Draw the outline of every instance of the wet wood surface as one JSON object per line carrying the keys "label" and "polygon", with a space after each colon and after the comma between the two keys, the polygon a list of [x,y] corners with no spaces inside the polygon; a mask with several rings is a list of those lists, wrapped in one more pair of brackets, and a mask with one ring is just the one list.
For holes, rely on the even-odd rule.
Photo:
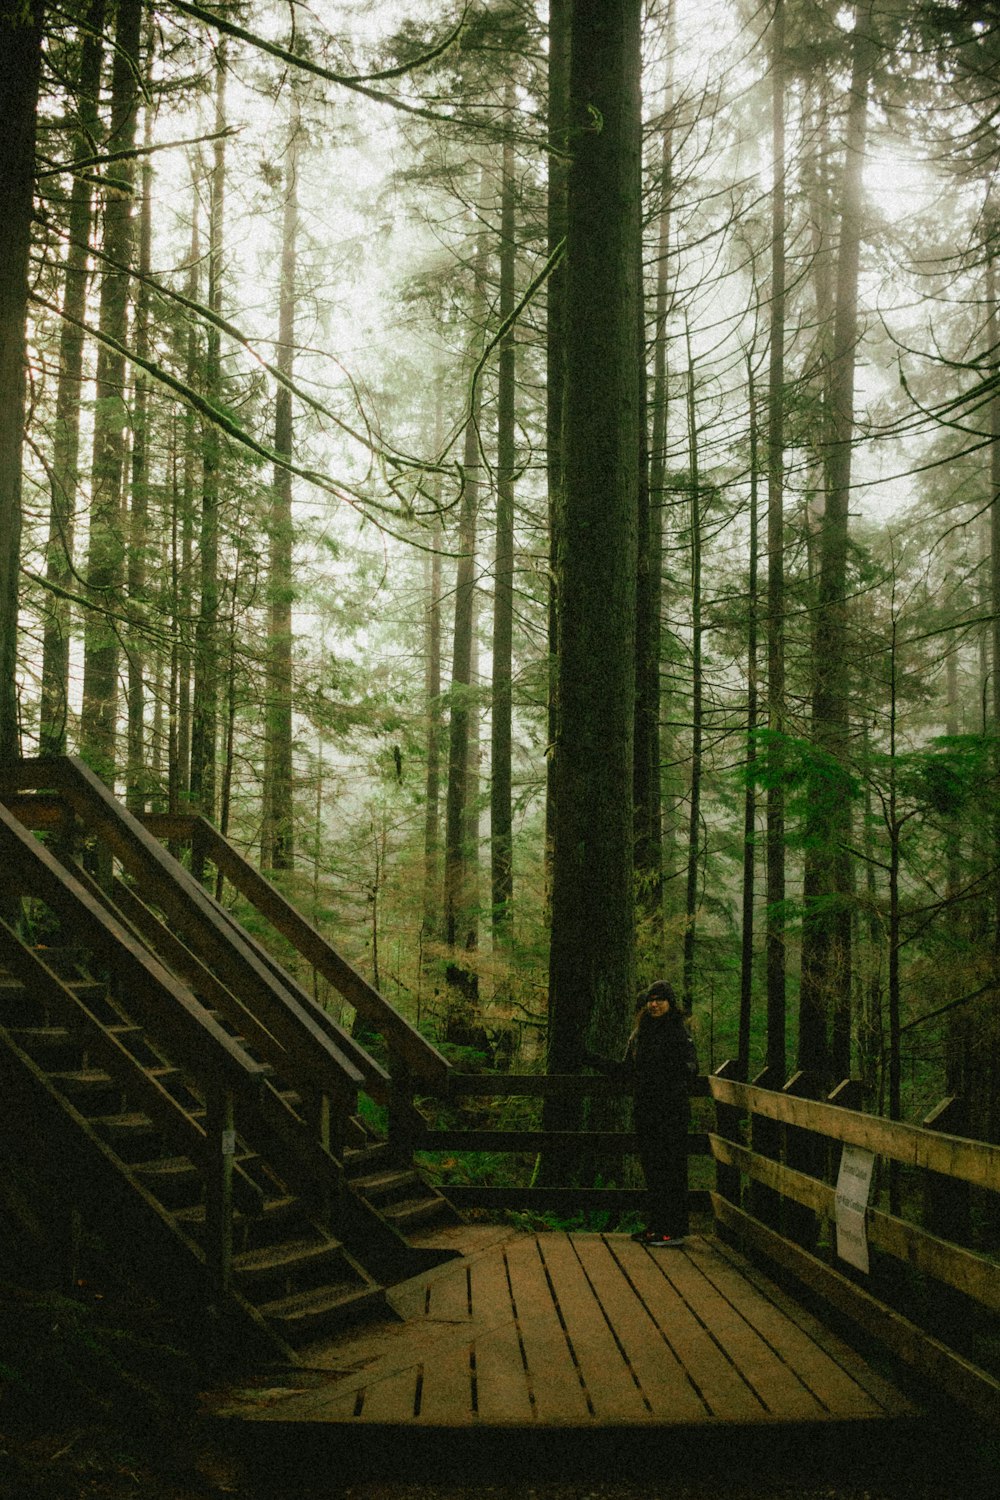
{"label": "wet wood surface", "polygon": [[550,1233],[497,1235],[491,1243],[393,1289],[389,1296],[400,1321],[358,1328],[305,1355],[308,1365],[213,1400],[218,1415],[256,1422],[467,1428],[482,1427],[563,1428],[887,1421],[915,1414],[906,1395],[736,1253],[712,1238],[698,1235],[671,1249],[649,1249],[621,1234]]}

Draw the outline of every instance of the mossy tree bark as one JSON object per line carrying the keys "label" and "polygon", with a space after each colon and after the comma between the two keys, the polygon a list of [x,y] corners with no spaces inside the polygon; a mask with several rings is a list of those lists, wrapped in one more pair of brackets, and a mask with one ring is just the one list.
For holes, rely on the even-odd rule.
{"label": "mossy tree bark", "polygon": [[[563,507],[557,541],[558,653],[558,708],[555,746],[548,1066],[551,1073],[577,1068],[589,1034],[598,1051],[621,1045],[632,1009],[635,975],[633,917],[633,761],[638,479],[641,408],[636,336],[639,315],[640,159],[640,6],[637,0],[575,0],[571,10],[570,115],[565,324],[566,382],[563,437]],[[576,1112],[571,1105],[546,1110],[546,1128],[570,1125]]]}

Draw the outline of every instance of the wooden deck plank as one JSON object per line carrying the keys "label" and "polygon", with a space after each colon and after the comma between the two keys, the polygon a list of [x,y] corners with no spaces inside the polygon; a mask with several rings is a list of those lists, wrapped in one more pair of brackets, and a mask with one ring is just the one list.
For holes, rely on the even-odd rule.
{"label": "wooden deck plank", "polygon": [[473,1400],[471,1358],[472,1339],[470,1333],[465,1337],[439,1341],[433,1357],[423,1361],[421,1387],[419,1395],[419,1409],[415,1414],[422,1424],[468,1425],[473,1419]]}
{"label": "wooden deck plank", "polygon": [[615,1256],[615,1245],[622,1241],[581,1234],[574,1237],[574,1245],[599,1300],[625,1350],[628,1361],[650,1406],[651,1416],[671,1420],[701,1421],[710,1416],[710,1412],[673,1348],[625,1276]]}
{"label": "wooden deck plank", "polygon": [[511,1242],[504,1251],[509,1276],[518,1332],[525,1354],[529,1380],[539,1423],[589,1422],[592,1414],[555,1308],[535,1237]]}
{"label": "wooden deck plank", "polygon": [[423,1374],[423,1364],[414,1364],[409,1367],[374,1379],[363,1386],[363,1403],[359,1419],[363,1421],[409,1425],[413,1422],[416,1405],[418,1385]]}
{"label": "wooden deck plank", "polygon": [[759,1421],[765,1417],[767,1408],[714,1335],[691,1310],[653,1258],[685,1256],[684,1249],[650,1251],[640,1245],[624,1242],[619,1253],[620,1265],[685,1370],[693,1386],[700,1394],[711,1416],[718,1420],[733,1422]]}
{"label": "wooden deck plank", "polygon": [[731,1304],[738,1307],[741,1315],[797,1374],[831,1415],[837,1418],[862,1417],[879,1414],[883,1408],[843,1365],[833,1360],[796,1321],[788,1317],[756,1287],[719,1256],[714,1254],[710,1261],[703,1259],[698,1263],[700,1271]]}
{"label": "wooden deck plank", "polygon": [[445,1274],[439,1274],[427,1283],[426,1316],[434,1320],[459,1323],[470,1321],[469,1298],[469,1270],[466,1263],[459,1261],[447,1267]]}
{"label": "wooden deck plank", "polygon": [[703,1324],[711,1329],[748,1384],[752,1386],[769,1412],[779,1412],[789,1420],[815,1420],[826,1415],[825,1409],[814,1393],[747,1320],[739,1309],[733,1306],[701,1271],[698,1260],[712,1254],[703,1242],[687,1251],[654,1251],[658,1267]]}
{"label": "wooden deck plank", "polygon": [[719,1260],[730,1267],[739,1280],[754,1288],[793,1322],[858,1384],[887,1415],[899,1417],[913,1415],[916,1410],[914,1403],[901,1389],[875,1370],[843,1339],[781,1288],[736,1249],[720,1240],[712,1240],[712,1247]]}
{"label": "wooden deck plank", "polygon": [[512,1306],[505,1262],[500,1251],[492,1255],[480,1257],[471,1265],[471,1281],[476,1362],[477,1417],[480,1422],[507,1422],[528,1425],[536,1421],[536,1411],[530,1391]]}
{"label": "wooden deck plank", "polygon": [[542,1258],[554,1285],[558,1305],[596,1421],[633,1421],[647,1419],[651,1410],[609,1325],[602,1307],[585,1275],[571,1238],[560,1235],[547,1235],[540,1244]]}
{"label": "wooden deck plank", "polygon": [[345,1331],[308,1352],[312,1372],[289,1384],[287,1397],[274,1383],[237,1391],[222,1412],[257,1423],[320,1424],[345,1428],[379,1424],[398,1429],[493,1429],[707,1428],[714,1425],[879,1420],[914,1415],[914,1406],[864,1360],[733,1251],[695,1235],[684,1248],[651,1251],[622,1234],[512,1234],[462,1259],[439,1267],[392,1291],[390,1301],[404,1321]]}

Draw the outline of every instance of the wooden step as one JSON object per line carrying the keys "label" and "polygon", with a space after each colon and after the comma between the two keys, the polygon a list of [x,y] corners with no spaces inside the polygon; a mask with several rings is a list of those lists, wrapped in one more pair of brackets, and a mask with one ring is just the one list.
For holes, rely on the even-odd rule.
{"label": "wooden step", "polygon": [[453,1211],[447,1201],[437,1194],[429,1191],[426,1196],[402,1200],[380,1207],[379,1211],[384,1219],[389,1222],[404,1236],[412,1229],[424,1226],[446,1212],[452,1217]]}
{"label": "wooden step", "polygon": [[90,1120],[91,1125],[122,1161],[128,1165],[156,1158],[160,1140],[159,1134],[151,1119],[140,1111],[123,1111],[119,1113],[93,1116]]}
{"label": "wooden step", "polygon": [[132,1165],[131,1170],[134,1176],[167,1208],[171,1210],[190,1206],[201,1199],[202,1181],[196,1166],[186,1156],[172,1156],[143,1162]]}
{"label": "wooden step", "polygon": [[[343,1248],[338,1241],[319,1235],[288,1240],[241,1252],[234,1259],[234,1274],[249,1296],[267,1288],[273,1288],[276,1294],[283,1282],[284,1293],[289,1296],[295,1289],[302,1290],[308,1285],[315,1286],[330,1280],[334,1272],[342,1277],[346,1268]],[[361,1285],[361,1277],[356,1277],[356,1284]]]}
{"label": "wooden step", "polygon": [[396,1161],[398,1154],[395,1148],[387,1141],[369,1142],[360,1148],[348,1146],[343,1152],[343,1162],[346,1173],[353,1183],[358,1176],[367,1176],[384,1169]]}
{"label": "wooden step", "polygon": [[327,1285],[258,1305],[258,1310],[285,1342],[294,1347],[334,1331],[360,1317],[382,1314],[386,1305],[383,1289],[371,1286],[359,1289],[355,1282],[338,1285]]}
{"label": "wooden step", "polygon": [[[301,1202],[296,1197],[266,1198],[260,1211],[250,1218],[237,1208],[234,1214],[234,1228],[252,1231],[254,1246],[273,1245],[298,1233],[304,1226],[304,1216]],[[196,1240],[200,1239],[204,1231],[205,1215],[204,1205],[198,1204],[180,1208],[171,1215],[187,1235]]]}
{"label": "wooden step", "polygon": [[423,1183],[415,1170],[396,1167],[363,1176],[351,1176],[350,1181],[354,1190],[362,1195],[375,1206],[382,1206],[401,1196],[411,1197],[415,1196],[413,1189],[423,1188]]}

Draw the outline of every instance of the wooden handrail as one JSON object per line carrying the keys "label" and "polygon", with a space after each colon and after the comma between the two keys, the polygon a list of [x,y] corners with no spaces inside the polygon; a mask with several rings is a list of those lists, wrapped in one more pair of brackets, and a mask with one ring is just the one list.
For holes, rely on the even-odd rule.
{"label": "wooden handrail", "polygon": [[715,1101],[782,1123],[809,1130],[843,1143],[858,1146],[910,1166],[929,1170],[1000,1193],[1000,1146],[952,1135],[843,1108],[837,1105],[787,1095],[713,1076],[708,1081]]}
{"label": "wooden handrail", "polygon": [[[871,1291],[863,1287],[852,1262],[838,1262],[829,1239],[825,1248],[815,1243],[819,1220],[838,1221],[837,1189],[823,1178],[834,1169],[829,1152],[791,1149],[793,1131],[815,1142],[835,1141],[920,1170],[926,1181],[1000,1191],[1000,1146],[917,1125],[870,1116],[833,1101],[856,1097],[858,1091],[842,1085],[825,1101],[806,1098],[789,1084],[779,1090],[729,1079],[726,1064],[709,1082],[717,1108],[717,1130],[708,1137],[718,1170],[713,1206],[719,1229],[783,1267],[959,1400],[995,1421],[1000,1385],[994,1374],[973,1362],[972,1330],[1000,1313],[1000,1266],[987,1255],[943,1236],[941,1214],[927,1227],[868,1203],[864,1209],[864,1240],[878,1256],[871,1266]],[[934,1286],[928,1304],[938,1316],[927,1316],[900,1300],[900,1277],[886,1275],[885,1256],[906,1265],[906,1287],[913,1273]],[[743,1143],[740,1121],[745,1117],[774,1123],[762,1152],[759,1132],[750,1128],[750,1145]],[[968,1217],[962,1216],[946,1230],[959,1238]],[[930,1118],[955,1119],[955,1109]],[[741,1193],[740,1180],[745,1179],[750,1190]],[[782,1203],[781,1214],[770,1211],[775,1203]],[[769,1223],[758,1213],[763,1202]]]}
{"label": "wooden handrail", "polygon": [[[986,1257],[954,1245],[914,1224],[870,1206],[866,1213],[867,1238],[870,1244],[973,1299],[994,1312],[1000,1312],[1000,1268]],[[804,1206],[832,1219],[835,1211],[835,1191],[832,1186],[808,1175],[756,1154],[746,1148],[712,1134],[709,1139],[713,1155],[718,1162],[735,1167],[746,1175]]]}
{"label": "wooden handrail", "polygon": [[95,774],[78,757],[25,760],[3,768],[3,781],[14,789],[56,790],[66,799],[83,823],[94,831],[133,877],[153,893],[175,930],[191,946],[199,950],[227,980],[227,985],[268,1030],[280,1055],[271,1058],[293,1085],[300,1082],[321,1094],[333,1086],[358,1086],[361,1078],[320,1025],[278,985],[265,965],[219,916],[206,892],[184,867],[170,856],[153,834],[121,806]]}
{"label": "wooden handrail", "polygon": [[376,1102],[387,1103],[392,1092],[392,1085],[389,1073],[326,1011],[294,976],[285,971],[259,940],[240,926],[232,914],[214,897],[209,894],[209,899],[227,926],[239,932],[241,938],[273,976],[276,983],[302,1007],[330,1037],[334,1044],[357,1070],[362,1080],[362,1087]]}
{"label": "wooden handrail", "polygon": [[132,1004],[141,1012],[154,1005],[157,1019],[180,1063],[197,1071],[204,1060],[206,1045],[211,1045],[220,1075],[236,1086],[250,1084],[255,1088],[266,1075],[266,1069],[248,1056],[184,986],[149,954],[51,853],[0,804],[0,853],[9,868],[18,868],[29,890],[53,909],[72,929],[86,933],[88,945],[115,965],[132,994]]}
{"label": "wooden handrail", "polygon": [[[40,955],[27,947],[6,923],[0,920],[0,954],[6,967],[28,990],[85,1037],[88,1054],[98,1062],[124,1091],[128,1092],[178,1154],[188,1157],[204,1177],[211,1169],[211,1146],[206,1128],[183,1107],[113,1034],[109,1033],[84,1002],[59,976],[49,969]],[[244,1205],[254,1212],[259,1211],[263,1191],[237,1167],[237,1175]],[[252,1090],[256,1092],[258,1071],[251,1063],[248,1068]],[[20,1053],[12,1037],[8,1044]]]}
{"label": "wooden handrail", "polygon": [[204,818],[194,816],[150,815],[142,819],[145,826],[159,838],[195,842],[202,853],[271,924],[391,1046],[416,1080],[441,1086],[451,1070],[447,1059],[380,995],[280,893]]}

